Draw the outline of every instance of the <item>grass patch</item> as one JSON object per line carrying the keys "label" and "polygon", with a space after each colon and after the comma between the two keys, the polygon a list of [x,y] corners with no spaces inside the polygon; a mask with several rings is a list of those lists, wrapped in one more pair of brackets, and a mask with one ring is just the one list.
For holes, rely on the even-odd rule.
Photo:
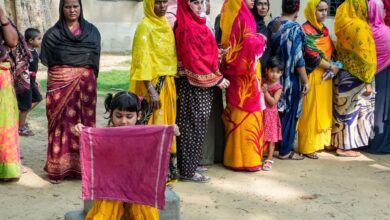
{"label": "grass patch", "polygon": [[98,88],[98,96],[104,96],[109,92],[115,92],[119,90],[128,90],[129,86],[129,71],[127,70],[114,70],[110,71],[100,72],[99,75],[97,82]]}

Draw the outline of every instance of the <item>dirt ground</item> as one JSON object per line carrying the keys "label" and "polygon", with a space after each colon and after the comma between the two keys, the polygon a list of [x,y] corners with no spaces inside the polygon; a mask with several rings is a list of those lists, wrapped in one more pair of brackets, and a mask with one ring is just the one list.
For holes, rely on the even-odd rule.
{"label": "dirt ground", "polygon": [[[211,183],[203,184],[178,182],[174,184],[174,191],[181,197],[181,213],[189,220],[202,220],[206,219],[221,220],[243,219],[247,220],[272,219],[390,219],[390,155],[380,156],[366,154],[358,158],[345,158],[337,157],[331,153],[322,152],[319,160],[287,161],[275,160],[274,169],[269,172],[260,171],[255,173],[243,172],[235,172],[224,169],[220,164],[210,167],[209,174],[212,178]],[[17,183],[5,184],[0,184],[0,220],[6,219],[19,220],[53,220],[62,219],[67,211],[82,209],[81,190],[81,181],[64,181],[58,185],[50,184],[43,170],[43,166],[46,158],[47,142],[46,116],[42,116],[29,119],[31,126],[35,133],[35,137],[21,138],[21,151],[24,158],[22,162],[28,170]],[[102,59],[102,70],[128,68],[122,64],[129,57],[119,56],[109,56],[105,55]],[[104,126],[102,98],[99,98],[97,111],[98,125]]]}

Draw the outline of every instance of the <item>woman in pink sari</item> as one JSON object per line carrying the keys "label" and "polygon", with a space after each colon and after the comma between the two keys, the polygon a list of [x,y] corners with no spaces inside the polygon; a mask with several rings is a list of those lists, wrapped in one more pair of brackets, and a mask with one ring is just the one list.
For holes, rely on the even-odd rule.
{"label": "woman in pink sari", "polygon": [[48,122],[48,151],[45,169],[52,183],[58,183],[63,179],[67,177],[80,178],[81,174],[79,152],[79,137],[75,136],[71,131],[71,127],[81,122],[86,126],[94,127],[96,119],[96,100],[97,96],[96,85],[96,79],[99,70],[100,48],[100,34],[97,28],[83,18],[82,7],[81,0],[60,0],[60,19],[54,26],[47,31],[43,38],[40,58],[43,64],[49,67],[48,74],[48,80],[46,102],[46,106]]}
{"label": "woman in pink sari", "polygon": [[263,138],[264,130],[263,132],[262,115],[260,101],[261,96],[260,91],[260,81],[261,79],[259,58],[263,53],[265,46],[265,40],[263,36],[256,34],[256,25],[255,20],[250,10],[254,5],[254,0],[226,0],[221,13],[222,47],[229,50],[224,60],[221,70],[223,74],[231,83],[226,92],[227,106],[223,114],[223,120],[225,125],[226,137],[226,146],[224,154],[224,166],[231,169],[236,170],[259,171],[262,166]]}

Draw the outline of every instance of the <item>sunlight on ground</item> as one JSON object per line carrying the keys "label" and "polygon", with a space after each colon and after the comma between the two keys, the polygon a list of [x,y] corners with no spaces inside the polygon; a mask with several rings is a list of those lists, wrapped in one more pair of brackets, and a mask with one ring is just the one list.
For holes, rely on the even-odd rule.
{"label": "sunlight on ground", "polygon": [[51,185],[52,184],[38,175],[32,170],[29,168],[25,166],[24,166],[27,170],[27,172],[23,174],[21,178],[17,183],[19,185],[34,188],[43,188],[47,187]]}

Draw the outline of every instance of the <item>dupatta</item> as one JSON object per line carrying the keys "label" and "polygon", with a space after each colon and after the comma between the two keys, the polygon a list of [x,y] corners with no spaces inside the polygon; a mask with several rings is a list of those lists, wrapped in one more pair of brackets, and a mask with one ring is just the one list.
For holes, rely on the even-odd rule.
{"label": "dupatta", "polygon": [[374,39],[376,47],[377,61],[377,68],[376,72],[378,73],[390,65],[390,27],[385,24],[383,18],[385,12],[383,2],[380,0],[370,0],[369,5],[369,20]]}
{"label": "dupatta", "polygon": [[334,27],[337,38],[336,50],[337,52],[337,59],[343,63],[344,69],[354,76],[366,83],[371,83],[376,72],[377,64],[375,45],[371,29],[367,21],[368,17],[368,13],[367,2],[364,0],[345,0],[338,8],[336,12]]}
{"label": "dupatta", "polygon": [[130,90],[133,92],[137,83],[133,81],[141,81],[152,80],[161,76],[174,76],[177,72],[177,59],[174,34],[170,25],[166,17],[165,16],[159,17],[154,13],[154,8],[155,0],[144,0],[144,12],[145,16],[139,24],[135,33],[133,43],[131,71],[130,74]]}
{"label": "dupatta", "polygon": [[219,70],[218,51],[218,47],[213,35],[209,28],[207,27],[205,18],[200,17],[193,13],[186,0],[178,0],[177,21],[176,19],[175,31],[177,51],[179,64],[179,68],[182,68],[186,75],[190,84],[199,87],[211,87],[217,85],[223,77]]}

